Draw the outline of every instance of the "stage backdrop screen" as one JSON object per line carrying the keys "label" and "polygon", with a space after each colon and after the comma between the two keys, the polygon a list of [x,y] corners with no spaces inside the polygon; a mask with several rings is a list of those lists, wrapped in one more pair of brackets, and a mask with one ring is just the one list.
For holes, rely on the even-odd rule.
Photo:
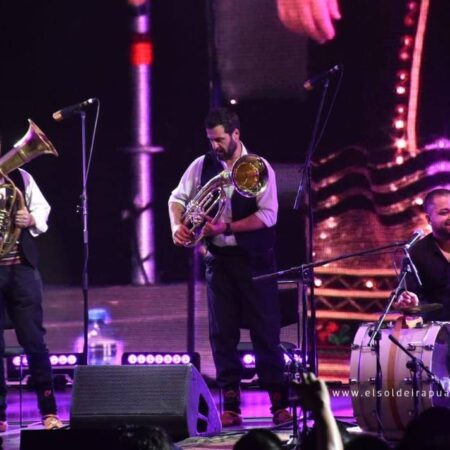
{"label": "stage backdrop screen", "polygon": [[211,22],[214,33],[214,48],[218,73],[223,93],[227,100],[234,99],[238,100],[278,98],[301,98],[305,95],[302,86],[306,76],[307,49],[306,39],[286,29],[279,20],[275,0],[212,0]]}

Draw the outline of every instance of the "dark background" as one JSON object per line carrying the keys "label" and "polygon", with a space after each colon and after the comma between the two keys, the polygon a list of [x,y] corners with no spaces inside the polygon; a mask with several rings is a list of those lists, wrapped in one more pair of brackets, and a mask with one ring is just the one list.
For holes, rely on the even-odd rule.
{"label": "dark background", "polygon": [[[45,155],[24,166],[35,178],[52,207],[49,232],[39,238],[41,258],[40,266],[45,282],[56,284],[78,284],[80,279],[82,249],[81,240],[81,217],[76,212],[81,186],[80,120],[78,116],[59,123],[53,122],[51,114],[60,108],[96,96],[101,100],[100,118],[89,181],[90,283],[98,285],[130,283],[130,268],[132,224],[121,217],[129,207],[129,157],[124,149],[131,144],[131,107],[132,95],[128,51],[130,39],[131,14],[125,0],[85,0],[74,2],[47,0],[13,2],[2,0],[0,12],[0,34],[1,80],[0,125],[4,154],[27,131],[27,118],[32,118],[59,150],[59,158]],[[153,79],[153,103],[154,145],[164,146],[165,152],[154,157],[157,279],[162,282],[185,279],[187,271],[187,250],[174,248],[171,242],[166,203],[171,190],[190,161],[207,149],[202,120],[209,107],[209,88],[210,66],[208,43],[207,9],[204,0],[157,0],[152,2],[152,31],[155,48]],[[242,117],[242,134],[247,146],[255,152],[267,157],[297,152],[292,157],[295,161],[304,146],[304,135],[298,136],[298,125],[303,118],[297,114],[286,114],[287,108],[297,109],[298,100],[286,100],[282,103],[273,99],[243,103],[238,107]],[[87,109],[88,136],[91,136],[95,108]],[[292,134],[296,135],[295,144],[289,139]],[[277,119],[282,111],[284,120]]]}
{"label": "dark background", "polygon": [[[344,63],[345,69],[342,86],[318,155],[348,145],[363,145],[374,154],[390,145],[397,57],[406,2],[342,1],[343,19],[338,26],[338,39],[325,46],[309,45],[282,27],[276,17],[275,2],[267,0],[245,0],[245,5],[257,4],[262,12],[244,16],[255,21],[260,17],[264,32],[259,34],[254,21],[251,26],[240,23],[233,12],[237,3],[221,1],[229,7],[229,27],[232,32],[249,31],[224,49],[221,40],[219,62],[214,57],[214,46],[208,45],[214,29],[227,29],[214,18],[214,8],[204,0],[152,0],[152,33],[155,51],[153,71],[153,145],[164,146],[165,152],[154,156],[154,204],[157,282],[168,282],[187,279],[187,251],[172,246],[166,200],[188,164],[207,149],[202,122],[211,101],[211,80],[224,86],[222,103],[237,92],[213,67],[228,67],[234,60],[238,81],[242,82],[241,65],[252,58],[246,54],[252,38],[261,40],[258,57],[254,58],[255,68],[245,65],[246,72],[267,89],[263,92],[242,91],[237,108],[241,117],[243,141],[250,150],[265,157],[275,164],[284,162],[287,172],[277,173],[281,183],[278,237],[278,267],[283,268],[302,263],[304,235],[302,213],[291,211],[299,165],[303,162],[318,102],[319,90],[307,95],[301,94],[304,77],[321,71],[339,62]],[[60,157],[42,156],[23,167],[32,173],[52,207],[49,232],[39,238],[42,272],[46,283],[79,285],[81,268],[81,218],[76,212],[81,185],[80,119],[76,116],[59,124],[50,117],[55,110],[97,96],[101,102],[100,118],[89,182],[90,283],[96,285],[130,283],[132,222],[123,218],[130,207],[130,159],[125,150],[132,142],[131,108],[133,95],[130,76],[129,53],[131,15],[126,0],[83,0],[75,2],[56,0],[0,1],[0,47],[1,77],[0,128],[4,153],[26,132],[28,116],[36,122],[58,149]],[[279,35],[286,60],[292,59],[292,66],[275,71],[268,61],[283,61],[269,31]],[[91,136],[95,108],[88,107],[88,135]],[[281,77],[288,86],[284,91],[270,86]],[[423,104],[427,107],[433,98],[444,98],[430,91]],[[266,69],[274,75],[273,79],[264,79],[262,72]],[[244,55],[234,55],[241,41]],[[288,81],[279,75],[287,71],[292,75]]]}

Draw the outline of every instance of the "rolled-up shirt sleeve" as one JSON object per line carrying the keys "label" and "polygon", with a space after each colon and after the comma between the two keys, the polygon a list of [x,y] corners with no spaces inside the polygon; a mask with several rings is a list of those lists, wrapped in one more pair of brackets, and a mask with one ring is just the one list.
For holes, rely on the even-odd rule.
{"label": "rolled-up shirt sleeve", "polygon": [[33,216],[35,223],[35,225],[29,229],[32,236],[36,237],[41,234],[46,232],[48,229],[48,219],[51,208],[49,204],[46,200],[34,179],[29,173],[22,169],[19,169],[23,179],[25,188],[25,199],[26,205],[29,211]]}
{"label": "rolled-up shirt sleeve", "polygon": [[201,179],[201,174],[203,163],[204,156],[201,156],[193,161],[183,174],[178,185],[172,192],[169,198],[169,203],[175,202],[186,206],[189,201],[194,197],[200,185]]}
{"label": "rolled-up shirt sleeve", "polygon": [[267,227],[271,227],[275,225],[277,221],[278,207],[277,187],[276,182],[276,176],[274,170],[266,160],[263,161],[267,164],[268,174],[267,186],[263,193],[260,194],[256,197],[258,209],[255,214]]}

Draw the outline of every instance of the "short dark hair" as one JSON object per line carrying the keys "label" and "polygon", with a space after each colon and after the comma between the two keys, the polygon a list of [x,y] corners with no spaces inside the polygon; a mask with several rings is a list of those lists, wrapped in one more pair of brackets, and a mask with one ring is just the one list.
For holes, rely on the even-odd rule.
{"label": "short dark hair", "polygon": [[276,434],[271,431],[267,429],[252,429],[239,439],[233,446],[233,450],[251,450],[255,449],[266,450],[278,450],[282,449],[282,443]]}
{"label": "short dark hair", "polygon": [[129,450],[171,450],[173,447],[170,439],[167,433],[163,428],[156,426],[142,426],[131,424],[118,427],[119,435],[119,440],[123,448]]}
{"label": "short dark hair", "polygon": [[233,111],[227,108],[224,107],[220,108],[214,109],[209,112],[205,119],[205,126],[207,129],[211,129],[217,126],[222,125],[224,129],[227,134],[231,134],[235,129],[240,129],[240,121],[238,115]]}
{"label": "short dark hair", "polygon": [[436,188],[426,194],[423,204],[423,208],[426,213],[429,214],[433,203],[434,203],[434,199],[439,196],[450,196],[450,190],[445,188]]}

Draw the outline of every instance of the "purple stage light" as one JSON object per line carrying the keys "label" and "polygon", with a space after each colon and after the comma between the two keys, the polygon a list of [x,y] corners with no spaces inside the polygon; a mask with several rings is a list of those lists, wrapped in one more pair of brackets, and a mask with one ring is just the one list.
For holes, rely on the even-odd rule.
{"label": "purple stage light", "polygon": [[122,365],[185,365],[191,363],[199,370],[200,364],[200,357],[198,353],[170,352],[160,352],[138,353],[127,352],[122,355]]}
{"label": "purple stage light", "polygon": [[[56,353],[49,355],[49,358],[53,373],[55,376],[60,375],[67,375],[67,381],[70,383],[73,378],[73,373],[74,369],[82,358],[82,353]],[[29,375],[28,361],[26,355],[18,355],[14,356],[10,356],[6,358],[6,378],[8,383],[13,383],[17,382],[21,379],[26,379]]]}

